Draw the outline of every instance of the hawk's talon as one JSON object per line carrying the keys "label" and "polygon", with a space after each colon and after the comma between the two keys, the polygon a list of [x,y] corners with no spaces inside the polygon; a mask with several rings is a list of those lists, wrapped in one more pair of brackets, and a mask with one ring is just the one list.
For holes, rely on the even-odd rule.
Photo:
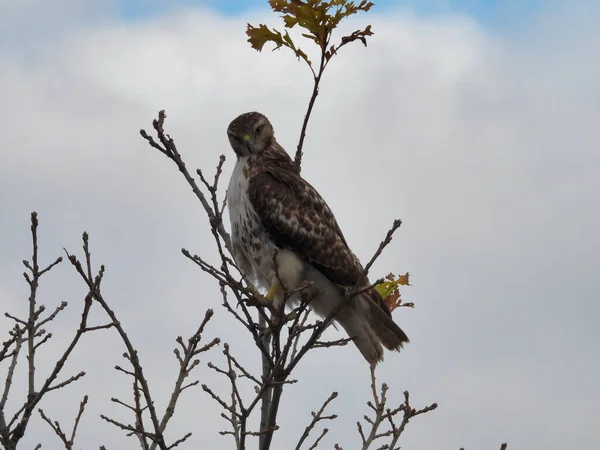
{"label": "hawk's talon", "polygon": [[256,286],[252,283],[248,281],[246,281],[246,287],[249,292],[254,296],[258,298],[262,298],[263,297]]}
{"label": "hawk's talon", "polygon": [[261,294],[257,287],[250,282],[246,282],[246,287],[250,294],[249,297],[248,295],[249,300],[256,300],[256,305],[261,306],[268,306],[273,302],[269,298]]}
{"label": "hawk's talon", "polygon": [[274,306],[274,302],[275,298],[279,293],[282,289],[281,283],[277,282],[273,283],[269,289],[266,295],[264,295],[251,283],[247,281],[247,288],[250,293],[259,306],[271,307]]}
{"label": "hawk's talon", "polygon": [[265,298],[270,301],[273,302],[277,294],[278,294],[282,287],[280,283],[276,281],[272,284],[264,298]]}

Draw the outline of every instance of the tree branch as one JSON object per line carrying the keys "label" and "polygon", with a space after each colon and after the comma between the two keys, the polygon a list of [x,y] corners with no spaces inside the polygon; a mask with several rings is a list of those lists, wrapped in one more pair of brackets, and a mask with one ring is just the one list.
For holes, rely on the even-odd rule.
{"label": "tree branch", "polygon": [[[325,416],[323,414],[330,402],[337,398],[338,394],[337,392],[333,392],[316,413],[312,412],[313,419],[310,423],[305,429],[294,450],[300,450],[303,443],[309,436],[311,432],[319,421],[326,420],[333,420],[338,417],[334,413],[333,415]],[[311,446],[309,450],[316,447],[321,438],[327,433],[326,427],[313,446]]]}

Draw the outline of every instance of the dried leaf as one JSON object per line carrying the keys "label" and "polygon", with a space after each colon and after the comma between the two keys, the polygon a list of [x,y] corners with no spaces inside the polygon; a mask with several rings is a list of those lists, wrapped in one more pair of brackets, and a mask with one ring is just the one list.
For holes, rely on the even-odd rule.
{"label": "dried leaf", "polygon": [[414,307],[414,303],[402,303],[400,296],[399,286],[404,285],[409,285],[409,273],[396,277],[390,273],[386,277],[384,282],[376,286],[375,288],[379,293],[388,307],[392,311],[397,308],[402,306],[407,307]]}
{"label": "dried leaf", "polygon": [[287,30],[283,36],[278,30],[272,30],[262,23],[257,28],[248,23],[246,33],[249,36],[248,41],[254,49],[261,52],[266,42],[273,42],[275,45],[274,51],[275,50],[284,46],[289,48],[295,53],[298,58],[302,58],[311,67],[311,62],[304,51],[296,47]]}
{"label": "dried leaf", "polygon": [[[366,0],[358,2],[346,0],[268,0],[273,12],[281,13],[285,28],[292,29],[295,25],[304,29],[302,36],[315,42],[321,49],[327,61],[332,58],[340,47],[352,41],[359,40],[366,46],[366,37],[373,34],[370,29],[370,25],[363,30],[358,30],[347,36],[343,37],[341,43],[337,47],[332,45],[328,51],[331,37],[333,31],[343,19],[359,12],[367,12],[375,4]],[[252,47],[261,52],[266,42],[273,42],[276,49],[285,46],[293,50],[297,57],[302,59],[312,68],[311,62],[303,51],[297,47],[287,32],[283,34],[275,29],[271,30],[267,26],[262,24],[257,27],[248,24],[247,34]]]}
{"label": "dried leaf", "polygon": [[366,36],[371,36],[374,34],[371,30],[371,26],[369,25],[363,30],[358,30],[354,31],[351,35],[342,37],[341,41],[343,45],[356,40],[360,40],[366,47],[367,45]]}
{"label": "dried leaf", "polygon": [[255,27],[248,23],[246,33],[249,36],[248,41],[255,50],[261,51],[266,42],[271,42],[275,43],[277,49],[284,45],[283,40],[281,33],[276,30],[272,31],[265,24],[260,24],[259,27]]}
{"label": "dried leaf", "polygon": [[291,28],[299,22],[299,19],[295,17],[288,15],[284,16],[283,17],[285,27],[290,28]]}

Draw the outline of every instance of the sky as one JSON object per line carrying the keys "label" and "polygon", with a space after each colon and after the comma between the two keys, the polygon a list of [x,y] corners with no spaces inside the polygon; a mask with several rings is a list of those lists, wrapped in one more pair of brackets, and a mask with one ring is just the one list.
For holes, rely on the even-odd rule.
{"label": "sky", "polygon": [[[392,243],[372,269],[374,274],[411,272],[411,284],[402,295],[417,307],[393,313],[412,340],[400,354],[387,353],[377,376],[390,385],[390,401],[399,403],[408,389],[415,407],[437,402],[440,408],[411,422],[401,440],[402,449],[497,449],[503,441],[513,449],[598,449],[600,354],[598,271],[600,267],[600,127],[599,5],[594,1],[552,2],[463,1],[385,2],[345,26],[345,32],[371,23],[375,33],[367,46],[348,46],[333,60],[325,75],[306,139],[303,174],[330,204],[353,251],[367,262],[396,217],[404,221]],[[0,2],[0,118],[0,302],[4,311],[25,315],[28,295],[21,261],[30,257],[29,214],[38,211],[41,260],[49,263],[66,250],[80,254],[80,233],[89,232],[94,264],[106,266],[103,292],[137,346],[158,406],[165,406],[178,368],[172,352],[177,335],[191,335],[209,307],[216,311],[205,338],[220,336],[249,367],[259,367],[252,341],[220,305],[218,286],[180,254],[182,246],[214,262],[218,261],[204,212],[175,167],[139,137],[139,128],[149,129],[159,109],[167,110],[167,128],[190,167],[211,171],[222,153],[227,157],[223,179],[227,181],[235,161],[224,130],[239,113],[256,110],[271,118],[279,142],[290,151],[295,147],[311,88],[310,72],[285,51],[257,53],[247,45],[245,23],[279,23],[261,2],[181,2],[72,0]],[[309,353],[295,373],[300,382],[286,389],[274,448],[292,448],[315,411],[334,389],[340,394],[330,409],[339,415],[319,448],[359,448],[356,422],[366,413],[369,396],[368,368],[354,347]],[[65,377],[84,369],[88,374],[80,381],[47,397],[40,407],[54,419],[70,424],[84,393],[91,397],[76,439],[76,448],[136,448],[138,443],[99,419],[100,413],[130,420],[109,398],[130,399],[130,381],[112,368],[122,361],[123,347],[113,332],[85,336],[65,369]],[[65,262],[43,279],[38,300],[51,309],[65,299],[70,305],[48,328],[54,334],[38,362],[38,376],[48,371],[76,329],[86,286]],[[226,425],[213,401],[199,389],[186,391],[166,435],[172,440],[192,430],[187,448],[233,448],[231,440],[218,434]],[[60,448],[50,429],[35,416],[21,447]],[[206,367],[206,362],[223,362],[219,349],[204,357],[195,377],[226,396],[228,383]],[[8,408],[15,408],[22,399],[25,360],[20,362]],[[1,317],[0,332],[5,337],[12,321]]]}
{"label": "sky", "polygon": [[[378,11],[382,13],[400,9],[410,10],[419,15],[427,16],[445,14],[465,14],[487,25],[502,26],[518,23],[519,19],[532,17],[541,9],[544,2],[539,0],[400,0],[380,0],[375,3]],[[266,0],[230,0],[226,1],[214,0],[173,0],[169,2],[161,2],[153,0],[120,0],[116,2],[119,13],[127,19],[138,19],[186,6],[204,6],[231,16],[236,16],[265,6]]]}

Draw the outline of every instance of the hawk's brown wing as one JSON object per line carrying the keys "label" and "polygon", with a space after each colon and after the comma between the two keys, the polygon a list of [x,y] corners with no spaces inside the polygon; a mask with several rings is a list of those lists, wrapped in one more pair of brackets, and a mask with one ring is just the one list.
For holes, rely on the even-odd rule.
{"label": "hawk's brown wing", "polygon": [[277,170],[262,172],[252,177],[249,181],[248,192],[250,200],[268,234],[278,247],[289,249],[302,256],[311,263],[331,281],[342,286],[352,287],[356,284],[363,270],[355,256],[349,248],[332,212],[319,193],[292,168],[277,168]]}

